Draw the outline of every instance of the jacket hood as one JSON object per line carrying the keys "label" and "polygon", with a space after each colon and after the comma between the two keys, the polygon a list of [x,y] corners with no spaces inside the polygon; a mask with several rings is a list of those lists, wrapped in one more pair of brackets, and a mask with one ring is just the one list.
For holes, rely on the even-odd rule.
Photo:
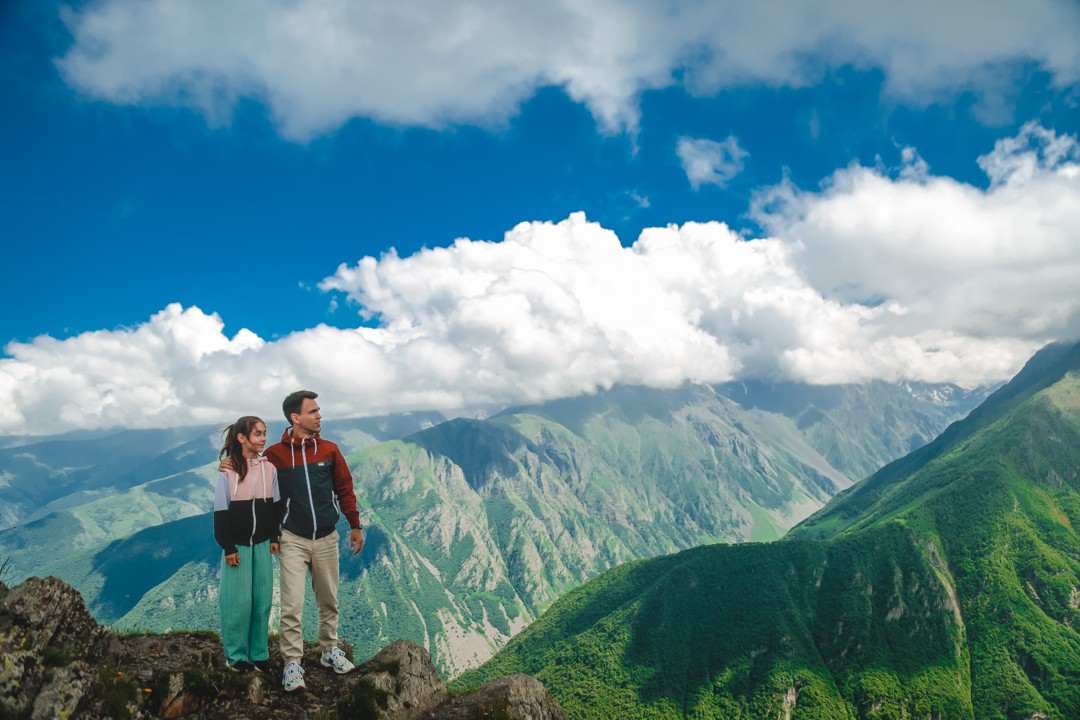
{"label": "jacket hood", "polygon": [[314,453],[318,454],[319,438],[319,433],[303,439],[298,439],[293,436],[291,426],[283,432],[281,443],[290,448],[290,458],[292,467],[296,467],[296,457],[298,449],[302,454],[306,454],[306,448],[311,447]]}
{"label": "jacket hood", "polygon": [[317,445],[317,441],[321,438],[320,433],[316,433],[312,436],[307,438],[299,439],[293,436],[291,427],[289,427],[284,430],[280,441],[284,444],[291,445],[298,447],[302,445]]}

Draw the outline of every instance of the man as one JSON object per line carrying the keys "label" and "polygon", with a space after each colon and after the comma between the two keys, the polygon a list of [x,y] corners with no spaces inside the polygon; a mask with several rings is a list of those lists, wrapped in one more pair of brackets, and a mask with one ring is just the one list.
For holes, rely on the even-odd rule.
{"label": "man", "polygon": [[339,564],[337,523],[340,509],[350,525],[349,547],[355,557],[363,547],[363,537],[351,473],[337,445],[320,437],[321,416],[315,391],[302,390],[289,394],[283,402],[283,412],[290,425],[283,434],[280,442],[266,450],[265,455],[278,470],[280,492],[284,507],[279,552],[281,605],[280,652],[284,662],[283,685],[287,692],[304,689],[304,671],[300,663],[303,654],[302,615],[306,579],[310,571],[319,613],[318,642],[322,664],[340,674],[349,673],[354,666],[337,646]]}

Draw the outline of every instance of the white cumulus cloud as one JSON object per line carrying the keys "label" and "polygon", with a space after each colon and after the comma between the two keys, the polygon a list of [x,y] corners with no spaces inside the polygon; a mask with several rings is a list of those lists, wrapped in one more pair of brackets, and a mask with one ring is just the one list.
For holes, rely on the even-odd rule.
{"label": "white cumulus cloud", "polygon": [[796,262],[806,280],[825,296],[843,303],[883,304],[897,309],[888,322],[897,334],[909,336],[929,327],[946,328],[960,336],[984,340],[1007,336],[1027,343],[1080,336],[1080,299],[1075,280],[1080,267],[1080,152],[1075,136],[1062,136],[1029,122],[1016,137],[1003,140],[978,161],[993,182],[987,191],[947,178],[903,170],[895,180],[879,170],[856,165],[834,173],[821,192],[803,192],[786,184],[759,197],[757,217],[775,235],[784,238],[797,252]]}
{"label": "white cumulus cloud", "polygon": [[721,142],[700,138],[692,138],[684,136],[678,139],[676,151],[692,187],[696,190],[703,184],[714,184],[722,188],[744,169],[743,162],[750,154],[740,146],[735,136],[730,136]]}
{"label": "white cumulus cloud", "polygon": [[242,386],[248,382],[239,374],[222,379],[201,373],[209,357],[221,359],[226,366],[237,358],[258,356],[266,343],[245,329],[230,340],[221,334],[223,324],[219,318],[173,304],[135,328],[88,332],[62,341],[43,335],[28,343],[9,343],[4,350],[12,357],[0,361],[0,428],[12,432],[53,433],[81,427],[162,426],[219,419],[221,408],[244,396]]}
{"label": "white cumulus cloud", "polygon": [[172,304],[136,328],[91,332],[64,340],[43,337],[7,345],[0,367],[0,433],[52,433],[79,427],[139,427],[218,422],[252,410],[276,420],[279,398],[300,386],[318,390],[328,416],[374,415],[405,410],[489,408],[576,395],[621,383],[670,388],[686,381],[715,382],[751,377],[830,383],[905,379],[972,384],[1007,379],[1041,344],[1080,338],[1080,146],[1076,140],[1030,123],[978,160],[992,182],[986,190],[932,174],[914,150],[903,153],[907,164],[891,172],[856,165],[836,171],[817,191],[803,190],[786,183],[761,194],[753,210],[769,236],[746,241],[720,221],[648,229],[628,248],[611,232],[577,213],[558,223],[520,223],[499,242],[464,239],[403,258],[392,251],[343,265],[319,287],[353,305],[367,321],[350,330],[319,325],[268,343],[247,331],[226,337],[219,316]]}
{"label": "white cumulus cloud", "polygon": [[1063,86],[1080,80],[1080,4],[1055,0],[1031,0],[1022,4],[973,0],[893,2],[887,0],[747,3],[736,0],[691,0],[673,5],[662,0],[554,0],[547,2],[476,0],[448,3],[408,0],[386,3],[315,0],[101,0],[64,13],[75,42],[57,63],[68,83],[87,95],[120,104],[175,104],[197,108],[215,123],[226,122],[241,97],[265,102],[284,136],[302,140],[333,130],[357,115],[392,124],[435,126],[461,122],[488,124],[503,121],[541,86],[558,86],[589,108],[605,131],[633,130],[638,123],[640,93],[682,82],[693,93],[708,95],[722,88],[757,83],[800,86],[815,82],[824,67],[850,64],[883,69],[888,92],[902,99],[926,104],[943,93],[985,88],[1000,92],[997,68],[1013,62],[1035,63]]}

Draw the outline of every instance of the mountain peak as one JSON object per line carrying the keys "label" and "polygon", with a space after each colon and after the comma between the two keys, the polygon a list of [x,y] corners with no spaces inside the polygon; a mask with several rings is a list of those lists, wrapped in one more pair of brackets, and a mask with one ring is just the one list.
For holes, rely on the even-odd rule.
{"label": "mountain peak", "polygon": [[912,493],[902,489],[901,484],[910,484],[912,476],[940,459],[966,446],[981,432],[1003,420],[1037,395],[1059,383],[1068,381],[1070,374],[1080,370],[1080,344],[1049,344],[1033,356],[1013,379],[992,394],[965,418],[952,424],[933,441],[919,449],[886,465],[862,481],[839,493],[823,508],[791,530],[789,537],[829,537],[869,523],[898,509],[902,503],[910,502]]}

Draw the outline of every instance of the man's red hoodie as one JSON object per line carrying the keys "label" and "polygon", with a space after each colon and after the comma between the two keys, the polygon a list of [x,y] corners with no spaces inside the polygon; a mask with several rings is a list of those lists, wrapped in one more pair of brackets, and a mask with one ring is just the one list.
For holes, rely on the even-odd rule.
{"label": "man's red hoodie", "polygon": [[269,447],[264,454],[277,469],[283,507],[282,528],[299,536],[315,539],[329,535],[335,528],[340,513],[344,514],[351,528],[361,527],[351,472],[342,453],[335,443],[321,438],[318,433],[301,441],[292,435],[292,428],[287,428],[279,442]]}

